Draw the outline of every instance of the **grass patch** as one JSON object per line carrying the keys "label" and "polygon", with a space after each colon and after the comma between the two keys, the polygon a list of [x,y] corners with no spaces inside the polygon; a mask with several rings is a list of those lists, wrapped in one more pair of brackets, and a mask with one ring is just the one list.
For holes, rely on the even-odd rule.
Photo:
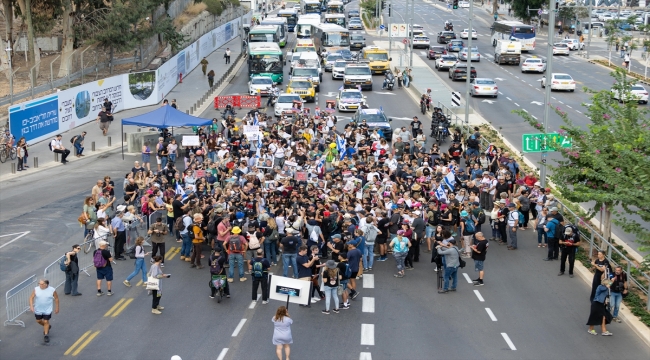
{"label": "grass patch", "polygon": [[199,15],[199,14],[207,9],[207,5],[204,3],[194,3],[190,5],[184,10],[184,14],[189,14],[187,15],[194,16]]}
{"label": "grass patch", "polygon": [[[608,60],[597,59],[595,60],[591,60],[594,62],[612,69],[625,69],[622,67],[617,65],[613,62],[608,61]],[[644,77],[643,75],[630,71],[629,70],[626,74],[629,76],[642,81],[650,81],[650,78]]]}

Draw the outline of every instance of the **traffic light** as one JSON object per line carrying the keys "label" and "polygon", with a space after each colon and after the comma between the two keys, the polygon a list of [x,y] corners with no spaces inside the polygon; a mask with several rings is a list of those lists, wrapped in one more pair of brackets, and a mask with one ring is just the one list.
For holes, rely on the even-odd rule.
{"label": "traffic light", "polygon": [[382,0],[381,3],[381,8],[383,11],[386,7],[386,0]]}
{"label": "traffic light", "polygon": [[453,9],[458,9],[458,0],[453,0]]}
{"label": "traffic light", "polygon": [[388,9],[388,16],[391,17],[392,15],[392,4],[389,4]]}
{"label": "traffic light", "polygon": [[556,0],[555,5],[555,10],[559,10],[559,1]]}

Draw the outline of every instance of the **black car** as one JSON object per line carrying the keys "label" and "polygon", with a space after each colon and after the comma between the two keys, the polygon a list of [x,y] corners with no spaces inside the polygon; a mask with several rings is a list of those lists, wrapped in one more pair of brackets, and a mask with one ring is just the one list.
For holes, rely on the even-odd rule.
{"label": "black car", "polygon": [[455,33],[450,31],[442,31],[437,34],[437,43],[441,44],[445,44],[451,40],[457,38]]}
{"label": "black car", "polygon": [[[453,81],[465,79],[467,78],[467,63],[457,63],[449,69],[449,78]],[[471,67],[471,73],[470,78],[475,78],[477,77],[477,73],[474,67]]]}
{"label": "black car", "polygon": [[442,56],[447,54],[447,49],[443,46],[430,46],[428,51],[427,54],[427,58],[431,60],[434,60]]}
{"label": "black car", "polygon": [[365,39],[364,35],[358,34],[350,34],[350,50],[361,51],[366,45]]}

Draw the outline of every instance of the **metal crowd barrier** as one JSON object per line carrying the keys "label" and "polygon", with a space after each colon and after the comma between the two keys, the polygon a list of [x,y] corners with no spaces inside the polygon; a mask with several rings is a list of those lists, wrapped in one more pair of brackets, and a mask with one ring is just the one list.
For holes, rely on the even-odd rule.
{"label": "metal crowd barrier", "polygon": [[155,223],[158,218],[163,218],[163,223],[166,224],[166,219],[167,215],[166,214],[166,210],[158,210],[149,215],[149,227],[151,227],[151,225]]}
{"label": "metal crowd barrier", "polygon": [[29,299],[33,290],[38,282],[36,275],[33,275],[8,291],[6,293],[6,303],[7,319],[4,323],[4,326],[11,325],[17,325],[25,327],[24,322],[16,319],[21,315],[29,310]]}

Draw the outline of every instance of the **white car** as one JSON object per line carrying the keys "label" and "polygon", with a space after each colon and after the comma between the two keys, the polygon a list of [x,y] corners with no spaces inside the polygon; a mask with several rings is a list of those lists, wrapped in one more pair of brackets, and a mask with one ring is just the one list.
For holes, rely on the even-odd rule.
{"label": "white car", "polygon": [[443,70],[447,70],[452,67],[458,62],[458,58],[454,55],[441,55],[440,57],[435,60],[435,68],[439,71]]}
{"label": "white car", "polygon": [[[471,56],[471,61],[475,61],[480,62],[480,55],[479,51],[477,47],[472,47]],[[467,61],[468,55],[468,48],[464,47],[459,53],[459,60],[462,60]]]}
{"label": "white car", "polygon": [[344,89],[339,91],[339,93],[336,98],[337,106],[338,111],[357,111],[365,101],[366,97],[362,95],[361,91],[357,89]]}
{"label": "white car", "polygon": [[570,52],[569,46],[567,44],[563,43],[554,43],[553,45],[552,54],[555,55],[564,55],[569,56]]}
{"label": "white car", "polygon": [[430,40],[428,37],[424,36],[414,36],[413,39],[413,48],[426,48],[428,49],[430,45]]}
{"label": "white car", "polygon": [[611,20],[614,20],[614,16],[612,14],[608,13],[603,13],[598,16],[598,20],[603,22]]}
{"label": "white car", "polygon": [[522,73],[527,72],[535,72],[544,73],[546,70],[547,65],[545,60],[539,58],[533,57],[535,58],[529,58],[525,60],[524,61],[521,65],[521,71]]}
{"label": "white car", "polygon": [[271,77],[263,76],[253,76],[248,84],[249,88],[249,94],[252,96],[258,95],[264,96],[268,96],[270,90],[272,86],[273,82]]}
{"label": "white car", "polygon": [[[640,104],[647,104],[648,102],[649,94],[647,90],[641,85],[636,84],[631,86],[630,93],[630,97],[635,100]],[[620,102],[626,101],[626,96],[628,95],[619,96],[619,91],[612,89],[612,97]]]}
{"label": "white car", "polygon": [[[552,75],[551,82],[550,86],[551,90],[567,90],[573,92],[576,87],[576,83],[570,75],[563,73],[553,73]],[[546,83],[546,76],[541,79],[541,87],[545,89]]]}
{"label": "white car", "polygon": [[294,101],[304,102],[298,94],[286,93],[281,93],[276,101],[274,108],[274,114],[276,117],[280,117],[283,111],[290,111],[293,107]]}
{"label": "white car", "polygon": [[459,1],[458,3],[458,7],[461,8],[469,8],[470,6],[469,2],[467,1]]}
{"label": "white car", "polygon": [[475,78],[470,80],[470,96],[491,96],[495,98],[498,96],[498,88],[496,83],[493,79],[487,78]]}
{"label": "white car", "polygon": [[345,68],[348,63],[348,61],[342,60],[337,60],[332,66],[332,79],[342,79],[344,78]]}
{"label": "white car", "polygon": [[566,43],[569,48],[569,50],[579,50],[583,48],[584,48],[584,44],[581,44],[578,39],[564,39],[560,42],[562,43]]}
{"label": "white car", "polygon": [[[461,31],[460,36],[461,39],[468,39],[469,35],[469,29],[463,29],[463,31]],[[477,33],[473,28],[471,34],[472,39],[477,39]]]}

